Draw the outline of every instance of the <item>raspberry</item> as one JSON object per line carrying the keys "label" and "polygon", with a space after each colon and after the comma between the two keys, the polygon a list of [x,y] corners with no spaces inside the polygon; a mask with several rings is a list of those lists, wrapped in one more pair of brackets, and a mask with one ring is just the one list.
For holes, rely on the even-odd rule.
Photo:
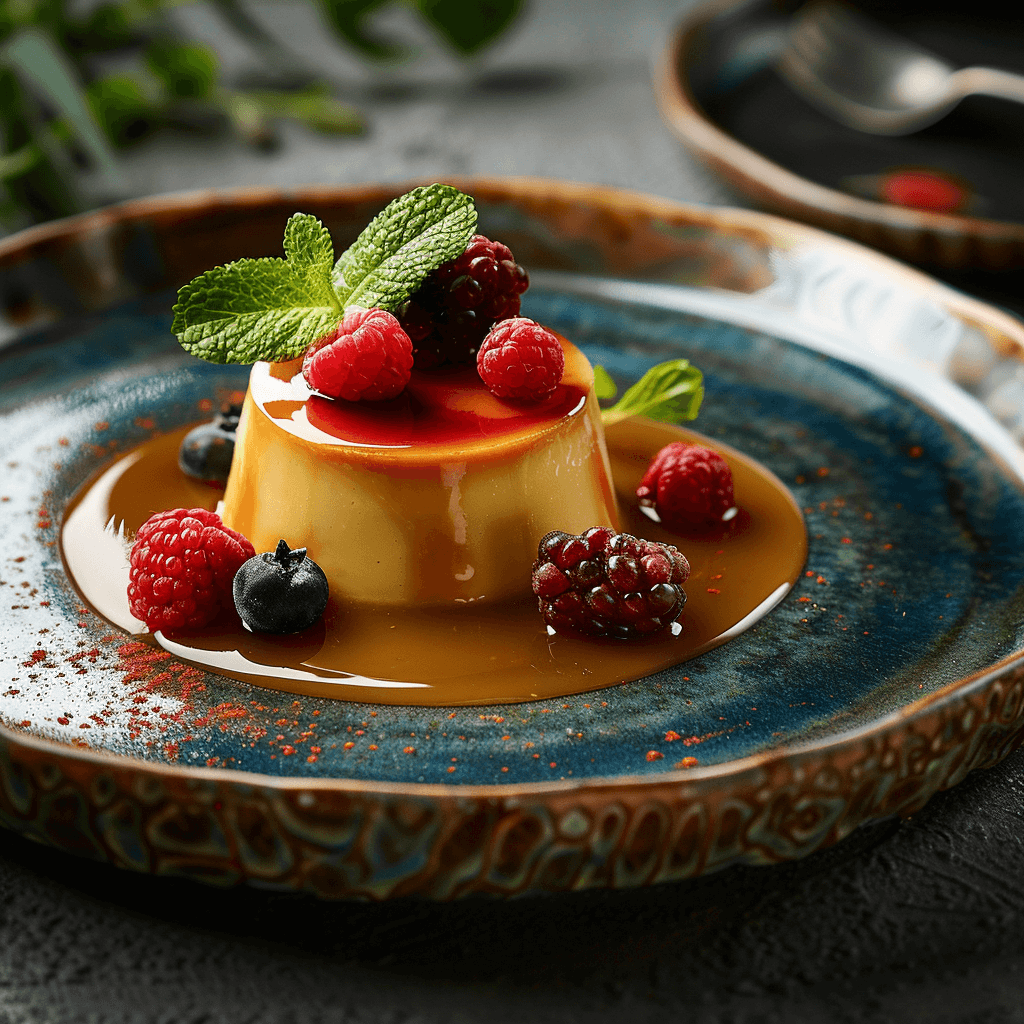
{"label": "raspberry", "polygon": [[524,318],[514,318],[502,321],[489,332],[477,354],[477,372],[493,394],[500,398],[539,401],[551,394],[560,382],[564,368],[564,354],[560,343],[555,334],[531,320]]}
{"label": "raspberry", "polygon": [[682,585],[691,573],[688,561],[674,546],[643,540],[627,534],[617,534],[609,527],[594,527],[577,537],[558,531],[547,534],[540,542],[532,576],[532,588],[546,623],[557,632],[631,639],[657,632],[676,620],[683,610],[686,598]]}
{"label": "raspberry", "polygon": [[636,493],[641,504],[655,509],[663,525],[671,530],[720,525],[726,513],[735,506],[732,475],[728,466],[719,454],[709,448],[675,442],[661,449],[651,462]]}
{"label": "raspberry", "polygon": [[130,554],[129,606],[132,614],[145,622],[150,631],[200,627],[213,620],[222,607],[233,608],[232,581],[239,567],[256,552],[243,535],[224,526],[218,514],[200,508],[171,510],[153,515],[140,527]]}
{"label": "raspberry", "polygon": [[470,363],[488,332],[495,323],[517,315],[520,309],[520,296],[529,286],[528,274],[515,260],[507,246],[475,234],[462,255],[442,265],[432,273],[399,312],[399,320],[414,344],[416,367],[427,369],[447,363]]}
{"label": "raspberry", "polygon": [[354,309],[347,312],[339,325],[311,345],[304,357],[302,370],[303,376],[310,388],[330,397],[354,401],[376,401],[396,398],[408,383],[413,363],[412,342],[393,315],[381,309]]}

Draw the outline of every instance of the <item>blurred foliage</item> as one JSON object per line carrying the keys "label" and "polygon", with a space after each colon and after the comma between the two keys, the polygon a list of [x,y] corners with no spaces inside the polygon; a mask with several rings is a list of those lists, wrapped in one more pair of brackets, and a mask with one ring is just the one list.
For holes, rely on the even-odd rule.
{"label": "blurred foliage", "polygon": [[[211,132],[230,130],[251,146],[266,147],[274,144],[274,122],[289,118],[319,132],[341,134],[361,132],[365,123],[358,110],[337,98],[332,87],[253,18],[241,0],[208,0],[276,81],[273,88],[239,88],[224,82],[215,51],[184,36],[168,12],[193,0],[104,0],[84,10],[81,0],[0,0],[0,225],[9,230],[82,210],[97,196],[116,195],[121,185],[117,151],[155,130],[171,126]],[[411,8],[459,57],[470,57],[498,38],[519,15],[524,0],[309,0],[317,4],[341,45],[370,60],[395,62],[411,54],[379,33],[372,16],[399,3]],[[86,177],[92,182],[87,194],[81,183]]]}

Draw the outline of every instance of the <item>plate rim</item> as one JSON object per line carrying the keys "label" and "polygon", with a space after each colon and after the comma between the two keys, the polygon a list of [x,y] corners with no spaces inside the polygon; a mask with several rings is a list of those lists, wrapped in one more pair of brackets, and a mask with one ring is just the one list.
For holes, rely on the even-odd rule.
{"label": "plate rim", "polygon": [[[801,774],[805,765],[847,763],[868,748],[891,748],[928,731],[926,723],[945,722],[952,713],[1005,685],[1008,693],[1024,681],[1024,650],[1017,651],[861,727],[711,765],[642,775],[621,775],[505,784],[389,782],[343,778],[284,777],[237,769],[144,761],[108,751],[74,746],[0,725],[0,762],[48,760],[81,770],[127,772],[136,780],[169,781],[193,788],[209,783],[241,800],[243,791],[256,789],[297,796],[304,793],[355,796],[380,804],[407,799],[452,808],[465,801],[521,807],[533,797],[535,803],[630,791],[638,798],[660,791],[680,792],[692,801],[721,799],[745,779]],[[493,200],[495,194],[511,197],[556,195],[564,199],[585,198],[639,214],[743,234],[759,233],[770,245],[787,249],[807,240],[837,246],[860,265],[884,270],[921,296],[928,296],[961,321],[981,324],[1000,335],[1001,344],[1024,362],[1024,323],[896,261],[847,240],[767,214],[738,209],[700,207],[627,190],[542,179],[460,178],[444,179]],[[74,236],[114,223],[185,210],[199,217],[207,209],[302,201],[305,196],[344,201],[390,197],[410,183],[390,185],[312,186],[308,188],[187,192],[124,203],[118,206],[34,228],[0,241],[0,269],[51,245],[64,246]],[[1009,751],[1024,739],[1020,710],[1010,723]],[[925,785],[920,803],[949,783],[949,777]],[[875,810],[862,813],[855,824],[880,816]],[[984,764],[977,753],[969,768]]]}

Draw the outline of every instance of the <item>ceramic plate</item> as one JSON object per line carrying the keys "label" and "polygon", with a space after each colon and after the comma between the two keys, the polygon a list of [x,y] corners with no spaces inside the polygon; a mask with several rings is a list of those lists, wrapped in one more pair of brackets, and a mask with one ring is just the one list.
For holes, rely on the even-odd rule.
{"label": "ceramic plate", "polygon": [[[689,149],[742,192],[769,209],[838,232],[917,263],[960,271],[999,270],[1024,266],[1024,214],[1018,186],[1024,108],[1004,101],[973,97],[935,126],[903,137],[874,136],[840,125],[798,96],[773,69],[773,61],[786,44],[790,17],[802,4],[797,0],[771,4],[765,0],[714,0],[694,8],[675,31],[658,63],[655,86],[664,119]],[[980,64],[1021,71],[1021,19],[980,10],[967,17],[959,3],[897,5],[864,0],[865,13],[958,66]]]}
{"label": "ceramic plate", "polygon": [[3,689],[0,693],[0,821],[46,843],[139,870],[373,898],[635,885],[698,874],[737,861],[762,862],[799,856],[840,838],[865,819],[915,810],[934,792],[1008,753],[1021,739],[1024,642],[1024,457],[1013,438],[1020,329],[1014,322],[897,265],[807,229],[740,212],[702,211],[640,196],[553,182],[456,182],[479,199],[482,231],[507,240],[534,276],[523,310],[572,338],[625,384],[665,357],[685,354],[704,369],[708,391],[698,428],[762,461],[790,487],[804,511],[810,540],[806,570],[782,604],[749,631],[698,659],[632,683],[559,700],[472,708],[402,708],[300,697],[207,674],[138,644],[91,613],[66,581],[58,542],[62,510],[84,480],[136,443],[196,419],[225,393],[245,387],[246,370],[191,361],[169,335],[171,286],[230,256],[275,254],[286,215],[299,208],[320,215],[342,242],[391,197],[385,188],[183,197],[140,203],[28,233],[0,247],[8,313],[37,322],[3,350],[0,507]]}

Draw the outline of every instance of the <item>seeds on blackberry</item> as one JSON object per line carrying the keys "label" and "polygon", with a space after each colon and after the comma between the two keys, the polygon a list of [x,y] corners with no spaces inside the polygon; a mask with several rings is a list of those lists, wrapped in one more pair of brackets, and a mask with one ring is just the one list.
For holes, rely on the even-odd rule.
{"label": "seeds on blackberry", "polygon": [[557,632],[628,639],[649,635],[666,627],[681,615],[686,596],[682,586],[690,572],[686,558],[674,547],[613,532],[609,527],[598,527],[577,536],[555,531],[545,536],[538,545],[538,558],[533,567],[532,587],[547,625]]}

